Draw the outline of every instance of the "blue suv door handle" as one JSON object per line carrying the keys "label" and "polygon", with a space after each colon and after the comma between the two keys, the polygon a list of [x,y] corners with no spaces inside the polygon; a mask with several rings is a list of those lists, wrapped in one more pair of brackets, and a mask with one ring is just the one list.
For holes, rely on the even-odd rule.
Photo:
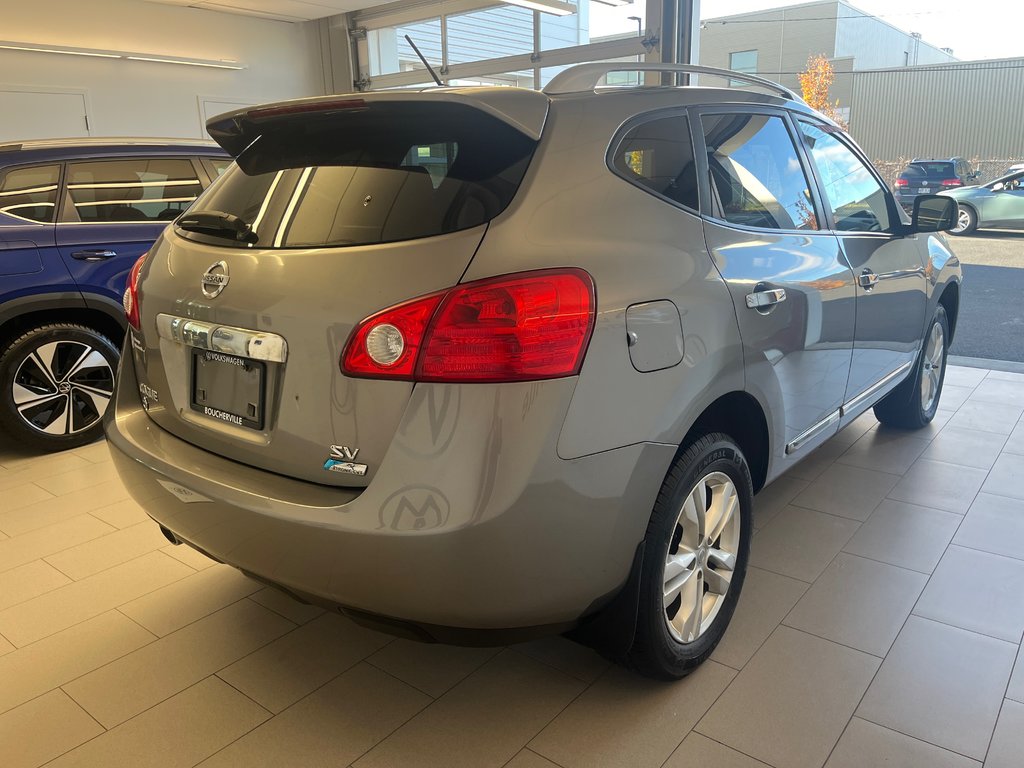
{"label": "blue suv door handle", "polygon": [[96,250],[86,250],[73,252],[71,255],[74,259],[86,261],[102,261],[116,256],[118,252],[108,249],[100,249]]}

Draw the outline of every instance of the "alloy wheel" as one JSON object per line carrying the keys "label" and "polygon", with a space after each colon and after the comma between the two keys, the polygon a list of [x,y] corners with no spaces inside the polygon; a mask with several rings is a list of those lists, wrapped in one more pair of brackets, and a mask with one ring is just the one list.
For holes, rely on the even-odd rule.
{"label": "alloy wheel", "polygon": [[922,408],[925,413],[930,412],[938,395],[944,363],[944,348],[945,340],[942,325],[938,322],[934,322],[925,344],[922,375],[921,376],[921,398]]}
{"label": "alloy wheel", "polygon": [[739,549],[741,517],[739,510],[739,497],[732,481],[722,472],[713,472],[700,479],[687,496],[679,512],[665,558],[663,586],[663,603],[666,623],[673,638],[680,643],[692,643],[704,634],[720,611],[730,587]]}
{"label": "alloy wheel", "polygon": [[60,340],[39,345],[23,358],[14,376],[12,394],[15,406],[24,423],[39,432],[57,437],[75,434],[92,427],[102,416],[113,394],[115,370],[100,351],[87,343],[73,340]]}
{"label": "alloy wheel", "polygon": [[951,231],[954,233],[958,233],[964,231],[969,227],[971,222],[970,215],[965,209],[961,208],[960,207],[958,215],[957,224]]}

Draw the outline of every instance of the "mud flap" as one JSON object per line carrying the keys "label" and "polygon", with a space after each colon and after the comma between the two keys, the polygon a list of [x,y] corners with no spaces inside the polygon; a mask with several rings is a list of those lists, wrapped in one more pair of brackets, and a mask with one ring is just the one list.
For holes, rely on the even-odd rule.
{"label": "mud flap", "polygon": [[569,639],[592,648],[604,656],[614,661],[624,658],[629,652],[634,642],[637,624],[640,586],[645,540],[641,540],[635,552],[629,576],[624,586],[607,605],[565,635]]}

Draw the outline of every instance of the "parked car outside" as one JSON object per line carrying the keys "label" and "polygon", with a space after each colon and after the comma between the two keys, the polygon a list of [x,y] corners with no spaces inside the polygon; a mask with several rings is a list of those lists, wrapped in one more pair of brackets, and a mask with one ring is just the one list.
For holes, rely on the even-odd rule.
{"label": "parked car outside", "polygon": [[1024,168],[983,185],[968,187],[940,193],[956,200],[959,206],[958,221],[956,227],[950,230],[954,235],[968,235],[980,228],[1024,229]]}
{"label": "parked car outside", "polygon": [[915,200],[921,195],[938,193],[944,190],[953,189],[970,184],[978,178],[979,173],[971,168],[970,164],[962,158],[950,158],[942,160],[929,160],[915,159],[898,175],[894,187],[897,201],[910,212]]}
{"label": "parked car outside", "polygon": [[736,71],[719,74],[769,89],[594,87],[615,69],[695,70],[664,65],[594,64],[568,69],[541,91],[483,87],[355,94],[272,104],[212,118],[207,128],[237,162],[132,267],[125,299],[130,326],[115,401],[104,420],[114,462],[127,487],[174,543],[185,543],[308,601],[339,608],[359,622],[425,641],[499,643],[568,630],[649,676],[679,678],[709,656],[729,622],[742,586],[750,547],[753,495],[873,405],[882,422],[912,428],[928,424],[937,410],[959,303],[960,265],[935,231],[954,225],[956,208],[946,197],[922,197],[912,222],[849,136],[782,87]]}
{"label": "parked car outside", "polygon": [[1007,170],[1005,175],[1006,175],[1020,171],[1024,171],[1024,163],[1015,164],[1010,166]]}
{"label": "parked car outside", "polygon": [[231,161],[218,146],[208,141],[115,138],[28,141],[0,144],[0,424],[21,443],[37,450],[61,450],[95,440],[102,434],[101,419],[112,393],[125,321],[121,302],[127,271],[158,235]]}

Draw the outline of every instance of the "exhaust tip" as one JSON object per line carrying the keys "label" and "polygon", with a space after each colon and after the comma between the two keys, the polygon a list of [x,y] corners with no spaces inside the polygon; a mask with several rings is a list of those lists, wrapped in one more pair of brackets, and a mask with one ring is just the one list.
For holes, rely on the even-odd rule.
{"label": "exhaust tip", "polygon": [[182,541],[177,538],[176,535],[163,525],[159,526],[161,532],[166,539],[172,544],[177,545],[181,545]]}

